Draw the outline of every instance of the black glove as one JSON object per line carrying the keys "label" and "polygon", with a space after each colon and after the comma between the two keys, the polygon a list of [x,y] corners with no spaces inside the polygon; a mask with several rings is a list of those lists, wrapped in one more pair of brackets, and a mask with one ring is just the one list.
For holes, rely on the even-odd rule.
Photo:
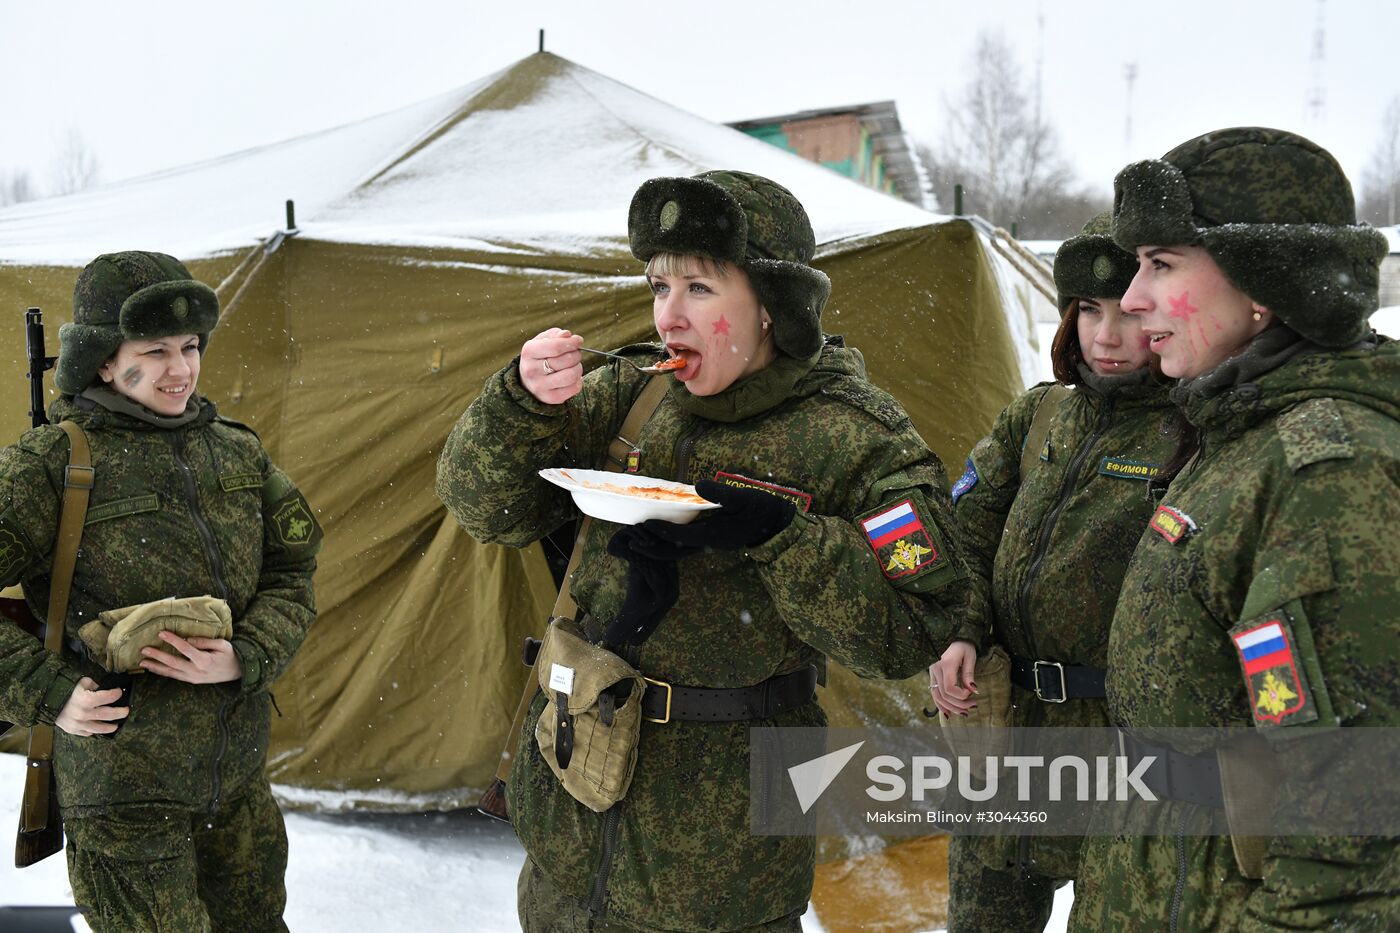
{"label": "black glove", "polygon": [[704,498],[720,504],[721,508],[701,515],[692,523],[683,525],[652,519],[638,526],[637,549],[654,556],[661,556],[669,550],[685,555],[705,550],[737,550],[754,547],[771,539],[791,523],[797,509],[790,501],[761,490],[732,486],[710,480],[702,480],[696,484],[696,491]]}
{"label": "black glove", "polygon": [[[617,645],[641,644],[652,634],[666,614],[675,604],[679,595],[678,569],[675,562],[682,553],[654,539],[638,526],[623,527],[609,541],[607,549],[611,555],[628,561],[627,588],[619,613],[604,634],[605,643]],[[674,553],[674,557],[661,556],[662,552]]]}

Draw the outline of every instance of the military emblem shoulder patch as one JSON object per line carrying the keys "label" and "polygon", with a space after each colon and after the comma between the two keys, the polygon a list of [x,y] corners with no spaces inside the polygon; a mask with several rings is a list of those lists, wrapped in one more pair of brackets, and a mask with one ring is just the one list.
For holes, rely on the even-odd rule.
{"label": "military emblem shoulder patch", "polygon": [[0,580],[12,581],[30,563],[34,556],[26,542],[13,530],[0,523]]}
{"label": "military emblem shoulder patch", "polygon": [[966,461],[966,468],[964,472],[951,489],[951,499],[954,504],[966,493],[972,489],[978,481],[979,477],[974,461],[969,457]]}
{"label": "military emblem shoulder patch", "polygon": [[1230,634],[1241,663],[1248,692],[1253,720],[1257,726],[1268,727],[1315,721],[1318,717],[1313,698],[1295,652],[1295,643],[1286,616],[1279,613],[1245,623],[1231,630]]}
{"label": "military emblem shoulder patch", "polygon": [[1176,544],[1196,530],[1196,526],[1193,520],[1183,512],[1170,506],[1160,505],[1149,523],[1150,528],[1158,533],[1170,543]]}
{"label": "military emblem shoulder patch", "polygon": [[735,487],[760,490],[791,502],[798,510],[804,513],[809,512],[812,501],[812,494],[793,488],[778,485],[723,471],[717,471],[714,478],[716,482]]}
{"label": "military emblem shoulder patch", "polygon": [[272,526],[282,544],[289,546],[300,546],[310,542],[316,527],[315,522],[303,498],[299,494],[281,504],[272,514]]}
{"label": "military emblem shoulder patch", "polygon": [[939,562],[941,556],[910,498],[895,505],[886,507],[859,522],[886,578],[895,579],[910,575]]}

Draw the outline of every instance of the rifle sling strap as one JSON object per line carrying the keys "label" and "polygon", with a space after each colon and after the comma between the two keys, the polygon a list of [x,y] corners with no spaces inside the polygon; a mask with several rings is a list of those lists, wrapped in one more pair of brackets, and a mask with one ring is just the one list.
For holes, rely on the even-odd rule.
{"label": "rifle sling strap", "polygon": [[[603,466],[606,471],[624,472],[627,460],[627,454],[636,449],[641,429],[655,411],[667,390],[669,380],[652,376],[647,382],[628,411],[616,436],[610,441]],[[532,672],[527,677],[498,765],[496,779],[503,783],[508,782],[519,738],[531,703],[538,689],[537,679]],[[556,601],[550,617],[574,619],[578,607],[570,594],[570,582],[579,562],[583,544],[591,523],[591,518],[585,516],[580,526]]]}
{"label": "rifle sling strap", "polygon": [[[64,421],[59,426],[68,436],[70,444],[69,460],[65,470],[63,499],[52,565],[44,648],[55,654],[61,654],[65,624],[78,548],[81,539],[95,474],[91,464],[89,445],[81,428],[73,421]],[[51,726],[40,723],[31,727],[28,757],[32,760],[48,760],[52,759],[53,732]]]}
{"label": "rifle sling strap", "polygon": [[[604,471],[625,472],[628,454],[637,449],[641,430],[654,412],[668,388],[669,380],[652,376],[648,381],[630,408],[616,436],[610,441],[603,465]],[[584,540],[591,524],[591,518],[585,516],[581,524],[552,613],[552,618],[576,619],[577,607],[570,593],[570,582],[579,562]]]}
{"label": "rifle sling strap", "polygon": [[1023,445],[1020,466],[1020,482],[1024,483],[1025,479],[1034,468],[1048,439],[1050,424],[1062,402],[1067,398],[1071,391],[1066,385],[1056,383],[1045,393],[1037,404],[1029,430]]}

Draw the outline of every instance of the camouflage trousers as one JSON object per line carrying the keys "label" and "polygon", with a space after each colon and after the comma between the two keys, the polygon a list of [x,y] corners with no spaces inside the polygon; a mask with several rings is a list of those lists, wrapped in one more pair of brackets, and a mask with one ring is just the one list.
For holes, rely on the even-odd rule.
{"label": "camouflage trousers", "polygon": [[1051,917],[1055,890],[1069,880],[1049,877],[1032,872],[999,871],[986,866],[976,854],[971,839],[953,836],[949,846],[949,878],[948,933],[1041,933]]}
{"label": "camouflage trousers", "polygon": [[106,813],[65,820],[69,877],[76,903],[87,907],[87,921],[96,933],[195,933],[199,931],[240,931],[282,933],[288,929],[283,921],[287,841],[282,817],[264,776],[222,804],[212,818],[152,803],[114,808]]}
{"label": "camouflage trousers", "polygon": [[[518,913],[523,933],[654,933],[654,928],[635,925],[619,918],[590,917],[587,907],[568,895],[548,880],[533,861],[527,857],[518,880]],[[800,933],[802,927],[799,917],[789,917],[745,929],[733,933]]]}

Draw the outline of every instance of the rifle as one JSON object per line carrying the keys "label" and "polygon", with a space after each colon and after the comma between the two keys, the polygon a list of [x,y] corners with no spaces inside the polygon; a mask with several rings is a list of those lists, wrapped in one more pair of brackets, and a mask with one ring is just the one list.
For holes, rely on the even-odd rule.
{"label": "rifle", "polygon": [[[66,618],[75,563],[94,478],[89,447],[82,429],[70,420],[60,423],[69,441],[68,465],[64,473],[64,490],[50,576],[49,601],[44,640],[44,650],[61,654],[64,622]],[[21,869],[64,849],[64,837],[52,759],[53,727],[40,723],[30,727],[25,786],[15,850],[15,865]],[[43,411],[43,374],[54,362],[44,354],[42,320],[38,308],[26,312],[26,337],[31,379],[31,418],[35,426],[48,423]]]}
{"label": "rifle", "polygon": [[[25,314],[26,353],[28,362],[27,377],[30,381],[30,416],[32,428],[48,423],[43,404],[43,383],[44,373],[55,365],[56,357],[46,356],[44,328],[41,309],[29,308]],[[37,639],[42,638],[42,626],[29,609],[26,600],[8,597],[0,597],[0,615]],[[9,722],[0,721],[0,736],[8,733],[13,726]]]}
{"label": "rifle", "polygon": [[45,355],[45,336],[41,310],[37,308],[29,308],[25,315],[26,351],[28,366],[27,377],[30,381],[30,395],[31,405],[29,413],[33,428],[49,423],[44,408],[43,385],[44,373],[55,366],[56,357]]}
{"label": "rifle", "polygon": [[[480,799],[475,811],[482,815],[506,822],[511,822],[506,795],[513,763],[530,705],[539,689],[537,676],[533,670],[528,676],[500,757],[495,777]],[[642,428],[654,412],[666,390],[667,381],[651,378],[633,403],[616,435],[609,445],[602,469],[612,472],[623,472],[628,454],[638,446],[631,438],[639,437]],[[579,563],[583,544],[591,519],[585,517],[576,537],[575,542],[551,616],[551,624],[555,618],[575,619],[578,608],[570,593],[571,578]],[[527,639],[524,661],[526,665],[533,668],[540,643],[534,639]]]}

